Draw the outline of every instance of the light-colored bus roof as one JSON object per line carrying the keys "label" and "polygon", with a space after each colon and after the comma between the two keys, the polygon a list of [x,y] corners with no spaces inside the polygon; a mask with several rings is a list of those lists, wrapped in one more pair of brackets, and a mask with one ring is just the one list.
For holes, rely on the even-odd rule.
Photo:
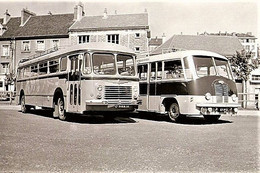
{"label": "light-colored bus roof", "polygon": [[127,47],[112,43],[100,42],[93,42],[89,43],[86,43],[75,45],[64,47],[54,52],[38,57],[24,62],[19,64],[20,66],[24,66],[32,63],[44,60],[61,55],[65,55],[66,54],[75,52],[80,51],[88,50],[103,51],[115,52],[122,53],[134,54],[134,51],[131,49],[127,48]]}
{"label": "light-colored bus roof", "polygon": [[227,58],[219,54],[213,52],[200,50],[186,50],[184,51],[180,51],[168,53],[156,55],[149,56],[144,58],[141,58],[137,59],[137,62],[140,63],[150,62],[159,61],[175,59],[178,59],[183,58],[189,56],[205,56],[216,57],[224,60],[228,60]]}

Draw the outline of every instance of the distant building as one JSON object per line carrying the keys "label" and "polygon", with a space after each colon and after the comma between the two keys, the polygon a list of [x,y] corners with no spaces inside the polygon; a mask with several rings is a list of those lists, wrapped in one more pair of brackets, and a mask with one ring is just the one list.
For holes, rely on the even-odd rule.
{"label": "distant building", "polygon": [[158,47],[163,43],[163,38],[159,38],[155,37],[157,38],[152,38],[150,39],[148,45],[149,49],[149,53],[150,52],[154,50]]}
{"label": "distant building", "polygon": [[218,37],[206,35],[173,35],[172,37],[163,44],[153,51],[152,50],[151,54],[158,54],[171,51],[186,50],[203,50],[215,52],[220,54],[226,57],[231,57],[237,52],[235,51],[239,51],[243,49],[243,47],[237,37],[232,37],[220,36]]}
{"label": "distant building", "polygon": [[233,37],[237,37],[243,46],[244,48],[247,52],[251,51],[254,59],[257,58],[258,54],[256,39],[258,39],[254,36],[253,36],[251,32],[243,33],[235,33],[237,32],[230,33],[226,32],[222,33],[223,32],[215,33],[209,33],[205,32],[202,34],[199,35],[217,36],[222,36]]}
{"label": "distant building", "polygon": [[[76,14],[80,14],[79,15],[75,23],[71,26],[69,30],[70,34],[70,37],[72,44],[79,44],[87,42],[109,42],[122,45],[127,47],[133,50],[137,53],[140,53],[148,50],[148,39],[150,34],[148,22],[148,13],[132,14],[115,14],[111,15],[107,14],[106,8],[102,16],[82,16],[80,11]],[[82,11],[82,9],[80,8],[76,10]]]}

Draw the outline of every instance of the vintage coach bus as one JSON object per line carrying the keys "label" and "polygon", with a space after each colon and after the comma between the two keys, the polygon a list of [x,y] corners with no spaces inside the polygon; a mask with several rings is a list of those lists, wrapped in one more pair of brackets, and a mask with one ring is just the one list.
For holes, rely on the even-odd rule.
{"label": "vintage coach bus", "polygon": [[138,105],[139,87],[135,56],[134,52],[127,48],[119,45],[108,43],[86,43],[58,50],[39,57],[30,59],[20,63],[18,68],[17,85],[17,99],[21,107],[22,112],[26,112],[30,109],[36,106],[54,109],[53,116],[65,121],[68,112],[85,114],[86,113],[116,111],[132,111],[136,109]]}
{"label": "vintage coach bus", "polygon": [[228,59],[216,53],[205,51],[180,51],[169,53],[156,55],[138,59],[138,73],[140,80],[140,97],[142,101],[142,105],[139,106],[139,111],[147,111],[160,113],[164,114],[167,113],[171,121],[179,121],[187,115],[203,115],[205,119],[212,121],[217,121],[222,114],[230,113],[235,114],[238,110],[238,105],[237,90],[231,71]]}

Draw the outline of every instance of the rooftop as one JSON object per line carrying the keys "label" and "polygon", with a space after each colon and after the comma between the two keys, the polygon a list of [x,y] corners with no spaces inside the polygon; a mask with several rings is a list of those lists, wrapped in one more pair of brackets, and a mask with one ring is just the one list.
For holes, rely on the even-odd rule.
{"label": "rooftop", "polygon": [[243,49],[242,45],[239,41],[237,37],[233,37],[221,36],[217,37],[215,36],[195,35],[173,35],[172,37],[163,44],[153,51],[152,50],[151,54],[159,54],[165,51],[166,50],[178,49],[187,50],[203,50],[215,52],[224,56],[231,56],[237,52],[235,51],[239,51]]}
{"label": "rooftop", "polygon": [[107,17],[101,16],[83,16],[81,20],[76,22],[70,27],[70,31],[88,31],[96,30],[123,29],[127,29],[125,28],[132,29],[147,29],[149,28],[148,23],[148,14],[146,13],[141,13],[139,14],[125,14],[107,15]]}

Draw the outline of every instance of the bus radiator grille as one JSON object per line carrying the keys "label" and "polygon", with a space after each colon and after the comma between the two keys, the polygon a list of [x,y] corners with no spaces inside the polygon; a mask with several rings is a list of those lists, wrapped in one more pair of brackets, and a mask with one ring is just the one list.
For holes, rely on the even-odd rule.
{"label": "bus radiator grille", "polygon": [[105,86],[105,97],[103,98],[108,99],[132,99],[132,86]]}
{"label": "bus radiator grille", "polygon": [[228,85],[226,84],[216,83],[215,86],[215,92],[217,100],[217,103],[227,103],[228,101]]}

